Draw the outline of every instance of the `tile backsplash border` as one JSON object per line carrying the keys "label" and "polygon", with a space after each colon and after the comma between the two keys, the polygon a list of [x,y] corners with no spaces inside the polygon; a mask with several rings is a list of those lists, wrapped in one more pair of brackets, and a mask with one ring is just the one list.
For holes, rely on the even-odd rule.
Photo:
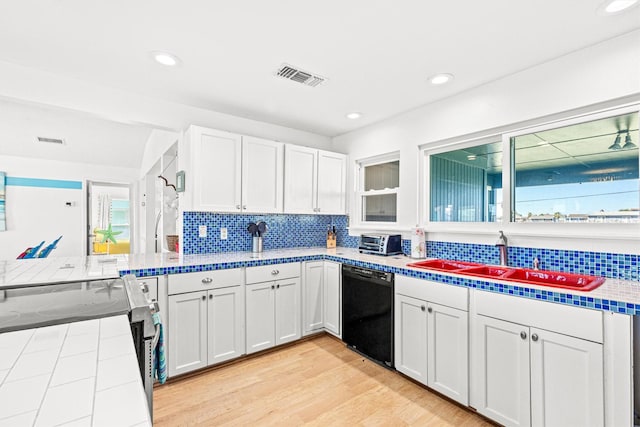
{"label": "tile backsplash border", "polygon": [[[337,227],[337,246],[354,248],[358,246],[358,237],[348,235],[348,217],[344,215],[246,214],[232,214],[205,212],[183,212],[183,251],[185,255],[195,254],[251,251],[252,239],[246,228],[249,222],[265,221],[270,228],[264,237],[264,250],[302,247],[314,247],[325,246],[327,227]],[[511,246],[508,253],[508,265],[520,267],[531,267],[535,256],[539,259],[541,269],[570,272],[628,280],[640,281],[638,263],[640,255],[537,248],[517,247]],[[495,264],[499,263],[498,249],[493,245],[437,241],[427,241],[427,257]],[[207,225],[207,237],[203,238],[198,237],[198,229],[200,225]],[[410,240],[403,240],[402,249],[405,254],[410,255]],[[221,227],[227,228],[228,237],[225,241],[220,239]]]}

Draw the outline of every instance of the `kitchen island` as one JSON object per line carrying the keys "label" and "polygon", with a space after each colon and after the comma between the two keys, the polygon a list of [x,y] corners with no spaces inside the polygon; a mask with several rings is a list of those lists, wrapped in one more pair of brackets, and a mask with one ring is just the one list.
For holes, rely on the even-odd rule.
{"label": "kitchen island", "polygon": [[95,426],[152,426],[127,316],[121,315],[98,319],[23,330],[0,334],[0,400],[2,404],[0,411],[0,426],[50,426],[54,425]]}

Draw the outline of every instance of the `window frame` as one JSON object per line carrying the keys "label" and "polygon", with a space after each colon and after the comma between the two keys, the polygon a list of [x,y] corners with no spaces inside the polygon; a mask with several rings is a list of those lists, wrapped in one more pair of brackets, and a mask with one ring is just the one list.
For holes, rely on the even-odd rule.
{"label": "window frame", "polygon": [[[513,154],[511,150],[511,139],[519,136],[563,127],[630,113],[640,114],[640,105],[637,101],[626,105],[587,111],[577,114],[560,116],[497,128],[481,133],[438,141],[420,146],[419,183],[419,225],[432,232],[453,233],[469,233],[495,235],[500,229],[514,236],[535,236],[565,238],[579,238],[592,239],[596,237],[612,240],[637,240],[640,235],[640,223],[519,223],[512,220],[515,208],[514,201],[515,181]],[[430,156],[436,154],[475,146],[497,141],[502,139],[503,163],[502,177],[503,193],[503,207],[502,221],[494,222],[431,222],[430,217]]]}
{"label": "window frame", "polygon": [[[398,169],[398,186],[392,189],[374,190],[365,191],[364,188],[365,179],[364,175],[366,167],[401,161],[399,151],[393,152],[357,160],[355,162],[355,169],[356,183],[355,188],[356,198],[357,222],[358,226],[365,228],[387,228],[391,227],[395,228],[399,225],[398,216],[398,195],[400,187],[400,165]],[[364,197],[369,196],[396,194],[396,220],[392,222],[390,221],[365,221],[364,216]]]}

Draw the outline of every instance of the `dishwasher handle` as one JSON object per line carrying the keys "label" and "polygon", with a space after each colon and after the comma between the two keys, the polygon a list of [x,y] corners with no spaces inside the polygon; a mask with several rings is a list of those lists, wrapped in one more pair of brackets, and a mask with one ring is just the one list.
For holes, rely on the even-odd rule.
{"label": "dishwasher handle", "polygon": [[343,264],[342,272],[343,276],[350,277],[359,278],[363,278],[373,282],[376,282],[382,284],[392,284],[394,280],[394,274],[392,273],[375,270],[359,267],[347,265]]}

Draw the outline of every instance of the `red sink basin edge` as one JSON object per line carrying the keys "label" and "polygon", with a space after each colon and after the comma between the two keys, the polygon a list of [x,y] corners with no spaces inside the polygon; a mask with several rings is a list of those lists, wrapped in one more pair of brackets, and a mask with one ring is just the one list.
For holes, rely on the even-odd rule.
{"label": "red sink basin edge", "polygon": [[533,285],[566,289],[581,291],[591,291],[603,284],[606,278],[602,277],[552,271],[527,269],[504,266],[491,266],[477,263],[437,259],[423,261],[406,264],[410,267],[447,272],[471,276],[496,279]]}

